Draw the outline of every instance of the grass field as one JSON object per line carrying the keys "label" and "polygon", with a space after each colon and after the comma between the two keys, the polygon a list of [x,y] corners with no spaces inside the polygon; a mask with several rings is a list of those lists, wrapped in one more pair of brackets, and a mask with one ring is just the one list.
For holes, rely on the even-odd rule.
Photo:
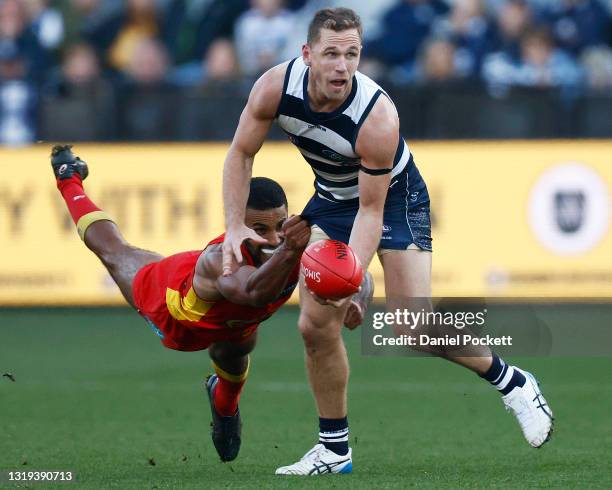
{"label": "grass field", "polygon": [[[16,380],[0,377],[0,470],[73,470],[79,488],[293,488],[314,485],[312,479],[274,477],[275,467],[293,462],[316,442],[317,421],[313,402],[305,379],[301,341],[295,328],[297,309],[286,308],[261,328],[258,347],[253,356],[252,372],[241,402],[244,425],[242,452],[236,462],[220,464],[209,437],[210,412],[200,382],[211,369],[206,353],[177,353],[162,348],[156,337],[137,315],[126,309],[0,310],[0,373],[11,372]],[[555,436],[549,445],[537,451],[527,446],[513,417],[506,414],[496,392],[473,374],[437,359],[379,358],[360,356],[359,334],[346,332],[346,340],[352,367],[349,400],[354,474],[320,478],[315,483],[321,488],[492,487],[612,488],[612,359],[520,359],[520,365],[537,373],[557,419]]]}

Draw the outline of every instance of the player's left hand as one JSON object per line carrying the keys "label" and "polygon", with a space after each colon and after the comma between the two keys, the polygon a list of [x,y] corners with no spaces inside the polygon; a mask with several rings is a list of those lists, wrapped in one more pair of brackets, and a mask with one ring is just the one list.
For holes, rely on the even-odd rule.
{"label": "player's left hand", "polygon": [[362,324],[366,312],[372,300],[374,291],[374,286],[373,279],[370,273],[366,271],[361,285],[358,292],[353,295],[352,297],[344,319],[344,324],[348,329],[353,330]]}
{"label": "player's left hand", "polygon": [[365,310],[360,303],[354,299],[351,300],[344,318],[344,326],[350,330],[353,330],[363,323],[364,316]]}
{"label": "player's left hand", "polygon": [[299,252],[301,253],[306,247],[310,239],[311,231],[307,221],[300,216],[292,215],[282,224],[282,231],[284,239],[283,246],[288,250]]}

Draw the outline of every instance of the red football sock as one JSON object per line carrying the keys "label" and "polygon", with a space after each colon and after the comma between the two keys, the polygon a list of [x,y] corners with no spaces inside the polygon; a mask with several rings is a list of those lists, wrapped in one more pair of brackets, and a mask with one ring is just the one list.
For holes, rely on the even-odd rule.
{"label": "red football sock", "polygon": [[215,390],[214,402],[216,411],[222,416],[233,416],[237,410],[241,392],[246,380],[236,383],[219,377]]}
{"label": "red football sock", "polygon": [[233,375],[225,371],[213,362],[213,365],[218,377],[218,381],[215,389],[214,398],[214,403],[216,411],[222,416],[232,416],[237,412],[240,395],[248,375],[250,359],[245,372],[239,375]]}
{"label": "red football sock", "polygon": [[68,179],[57,179],[57,186],[61,193],[65,201],[69,211],[75,224],[78,224],[79,219],[86,214],[100,210],[87,196],[84,191],[81,179],[76,175],[75,175]]}
{"label": "red football sock", "polygon": [[82,240],[84,240],[85,232],[90,225],[97,221],[105,220],[112,221],[110,217],[93,203],[85,193],[81,179],[78,175],[74,175],[67,179],[57,179],[57,186],[63,197],[74,222],[77,226],[77,230]]}

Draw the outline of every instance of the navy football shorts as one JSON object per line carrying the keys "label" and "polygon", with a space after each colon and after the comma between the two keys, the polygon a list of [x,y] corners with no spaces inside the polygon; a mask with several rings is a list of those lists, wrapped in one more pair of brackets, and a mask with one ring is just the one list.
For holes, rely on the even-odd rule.
{"label": "navy football shorts", "polygon": [[[422,192],[408,192],[390,188],[385,204],[382,235],[379,247],[379,253],[389,250],[396,250],[419,249],[432,252],[431,234],[430,205],[426,187]],[[353,224],[359,207],[358,199],[342,202],[333,202],[315,194],[310,200],[301,214],[312,225],[318,226],[329,238],[348,243]]]}

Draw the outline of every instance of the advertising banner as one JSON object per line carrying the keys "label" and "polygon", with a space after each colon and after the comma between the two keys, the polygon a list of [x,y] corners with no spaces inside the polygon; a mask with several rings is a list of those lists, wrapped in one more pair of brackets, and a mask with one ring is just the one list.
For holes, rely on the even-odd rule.
{"label": "advertising banner", "polygon": [[[441,142],[415,143],[411,145],[417,164],[429,186],[432,204],[433,236],[433,294],[439,296],[561,297],[612,298],[612,234],[610,230],[610,191],[612,187],[612,141],[557,142],[473,142]],[[74,151],[90,164],[90,176],[85,182],[85,189],[94,202],[116,220],[127,240],[136,246],[166,254],[200,248],[223,231],[222,170],[228,144],[78,145]],[[27,149],[0,150],[0,305],[84,304],[122,304],[118,290],[98,260],[81,242],[55,184],[49,162],[50,145],[38,145]],[[256,158],[254,173],[275,179],[286,189],[291,213],[300,213],[313,191],[313,172],[291,144],[267,143]],[[375,257],[370,269],[376,280],[376,296],[384,295],[382,268]]]}

